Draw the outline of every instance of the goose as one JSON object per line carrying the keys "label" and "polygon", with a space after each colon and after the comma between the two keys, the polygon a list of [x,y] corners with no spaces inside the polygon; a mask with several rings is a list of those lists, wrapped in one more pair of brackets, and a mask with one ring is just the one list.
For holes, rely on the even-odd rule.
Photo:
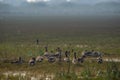
{"label": "goose", "polygon": [[85,56],[83,55],[82,57],[78,58],[78,63],[83,63],[84,61]]}
{"label": "goose", "polygon": [[48,56],[48,62],[52,62],[51,63],[56,61],[55,57],[54,56],[50,56],[49,58]]}
{"label": "goose", "polygon": [[56,59],[56,60],[60,62],[61,60],[62,62],[62,51],[59,47],[56,49],[56,53],[53,55]]}
{"label": "goose", "polygon": [[96,57],[100,57],[101,55],[101,53],[99,52],[93,51],[95,50],[90,51],[85,50],[83,53],[82,51],[82,55],[87,56]]}
{"label": "goose", "polygon": [[73,64],[76,64],[78,62],[77,59],[76,52],[74,52],[74,57],[72,61]]}
{"label": "goose", "polygon": [[65,62],[69,62],[70,61],[69,56],[70,52],[68,51],[65,52],[65,56],[64,60]]}
{"label": "goose", "polygon": [[47,57],[49,56],[48,49],[47,45],[45,48],[45,51],[44,56]]}
{"label": "goose", "polygon": [[101,57],[102,55],[102,53],[98,52],[94,52],[93,55],[93,57]]}
{"label": "goose", "polygon": [[82,56],[92,56],[94,52],[94,50],[90,51],[85,50],[85,51],[82,52]]}
{"label": "goose", "polygon": [[45,51],[46,51],[44,55],[48,61],[49,62],[55,62],[56,61],[55,56],[55,55],[52,50],[51,53],[48,53],[47,47],[45,47]]}
{"label": "goose", "polygon": [[20,57],[16,60],[11,61],[12,64],[16,63],[17,64],[22,64],[24,62],[22,58],[23,57]]}
{"label": "goose", "polygon": [[55,56],[54,55],[53,51],[52,50],[51,52],[47,58],[48,60],[48,62],[55,62],[56,60]]}
{"label": "goose", "polygon": [[36,62],[42,62],[44,60],[43,56],[37,56],[36,58]]}
{"label": "goose", "polygon": [[59,56],[61,53],[61,49],[59,47],[55,50],[57,51],[54,56],[57,58],[59,58]]}
{"label": "goose", "polygon": [[31,66],[35,65],[35,58],[34,57],[29,60],[29,65]]}
{"label": "goose", "polygon": [[102,57],[98,57],[97,60],[97,61],[99,64],[103,63],[103,61]]}
{"label": "goose", "polygon": [[62,60],[62,50],[59,50],[58,59],[59,62],[63,61]]}

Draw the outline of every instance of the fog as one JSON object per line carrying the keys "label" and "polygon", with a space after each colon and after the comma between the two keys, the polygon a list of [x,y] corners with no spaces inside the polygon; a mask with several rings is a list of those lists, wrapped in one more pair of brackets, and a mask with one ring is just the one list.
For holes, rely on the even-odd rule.
{"label": "fog", "polygon": [[119,17],[120,11],[120,1],[118,0],[0,0],[0,17],[7,16],[102,16],[100,15],[105,16],[109,16],[118,15]]}
{"label": "fog", "polygon": [[[69,37],[74,36],[78,37],[78,35],[86,35],[86,36],[90,34],[92,35],[95,34],[101,34],[106,35],[104,34],[112,35],[110,34],[120,35],[118,34],[120,31],[120,1],[118,0],[45,0],[35,1],[17,0],[0,0],[0,40],[9,40],[8,37],[10,37],[10,39],[13,35],[13,42],[16,35],[17,37],[23,36],[27,39],[29,34],[30,38],[32,34],[33,35],[39,35],[43,33],[51,36],[54,34],[54,36],[58,36],[62,35],[63,37],[65,34],[65,37],[69,35]],[[22,41],[22,37],[21,38]]]}

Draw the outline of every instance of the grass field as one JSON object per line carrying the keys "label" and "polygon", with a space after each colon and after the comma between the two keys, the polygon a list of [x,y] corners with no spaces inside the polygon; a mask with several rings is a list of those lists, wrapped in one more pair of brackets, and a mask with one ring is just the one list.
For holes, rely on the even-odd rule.
{"label": "grass field", "polygon": [[[84,50],[89,50],[89,51],[93,50],[102,52],[103,53],[103,57],[112,58],[116,58],[120,59],[120,28],[119,17],[112,17],[106,18],[102,17],[92,18],[93,17],[87,18],[82,18],[78,17],[72,18],[42,18],[32,18],[34,17],[26,18],[20,18],[22,17],[14,18],[8,18],[4,17],[6,18],[0,20],[0,60],[1,58],[0,65],[0,79],[6,80],[6,79],[2,73],[4,72],[11,71],[25,71],[30,72],[32,76],[37,76],[42,74],[46,75],[50,74],[54,74],[54,79],[57,80],[119,80],[120,78],[120,63],[110,62],[103,62],[103,64],[99,64],[95,62],[90,62],[86,60],[85,63],[81,64],[70,64],[70,71],[68,74],[69,64],[67,63],[50,63],[46,61],[42,62],[43,63],[38,63],[34,66],[29,66],[27,62],[33,56],[37,56],[43,54],[45,45],[49,45],[48,46],[49,53],[52,49],[54,53],[57,47],[61,47],[62,51],[74,49],[77,53],[78,56],[81,56],[81,52]],[[25,63],[18,65],[19,64],[4,63],[3,64],[2,59],[14,59],[19,57],[20,56],[25,59],[26,63]],[[10,80],[16,80],[20,77],[9,76]],[[39,39],[40,41],[39,45],[36,45],[36,39]],[[45,76],[40,80],[44,80]],[[25,80],[29,80],[29,78],[25,78]],[[71,54],[72,58],[73,54]],[[23,80],[22,77],[21,80]]]}

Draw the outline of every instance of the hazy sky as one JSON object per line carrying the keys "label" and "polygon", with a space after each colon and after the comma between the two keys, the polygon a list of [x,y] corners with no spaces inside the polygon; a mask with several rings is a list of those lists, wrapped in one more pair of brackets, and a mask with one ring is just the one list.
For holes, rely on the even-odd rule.
{"label": "hazy sky", "polygon": [[70,2],[70,1],[73,2],[77,2],[89,4],[92,4],[100,2],[104,2],[115,1],[120,2],[120,0],[0,0],[0,1],[4,1],[4,2],[12,4],[16,4],[20,3],[24,1],[31,2],[42,2],[40,1],[45,2],[56,2],[57,3],[65,1]]}
{"label": "hazy sky", "polygon": [[[28,13],[26,14],[31,13],[40,14],[38,15],[43,14],[49,15],[51,14],[53,15],[58,14],[62,15],[67,14],[79,15],[80,14],[98,14],[98,13],[103,15],[105,14],[109,15],[107,14],[112,14],[117,15],[115,14],[120,14],[120,0],[0,0],[1,2],[10,4],[15,6],[15,7],[16,8],[7,8],[5,7],[4,9],[4,6],[0,7],[0,12],[3,14],[8,13],[8,12],[13,14],[13,13],[17,14],[21,14],[24,13],[22,14]],[[39,3],[37,4],[26,4],[26,2],[29,3]],[[97,5],[95,4],[97,3],[101,3],[103,4]],[[20,6],[18,9],[16,6]],[[81,5],[81,4],[85,4],[86,5]],[[108,3],[110,4],[106,4],[106,3]],[[108,2],[113,2],[111,3]],[[105,3],[104,5],[104,1]],[[115,2],[117,3],[114,3]],[[71,4],[68,4],[69,3]]]}
{"label": "hazy sky", "polygon": [[0,0],[2,2],[8,3],[14,5],[20,5],[24,3],[25,2],[32,3],[43,2],[53,4],[53,5],[56,4],[64,2],[72,2],[82,4],[87,4],[91,5],[102,2],[112,2],[110,1],[115,2],[120,2],[120,0]]}

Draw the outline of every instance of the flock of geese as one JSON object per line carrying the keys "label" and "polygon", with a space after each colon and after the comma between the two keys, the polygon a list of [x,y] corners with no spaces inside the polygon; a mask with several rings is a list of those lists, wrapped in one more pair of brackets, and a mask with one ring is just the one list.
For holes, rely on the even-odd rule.
{"label": "flock of geese", "polygon": [[[28,61],[30,62],[28,62],[30,66],[32,66],[36,64],[36,62],[44,62],[42,61],[46,60],[51,63],[58,61],[59,62],[72,62],[73,64],[82,63],[84,62],[85,58],[89,56],[97,58],[96,59],[96,60],[99,64],[103,62],[101,54],[102,53],[96,52],[94,50],[90,51],[85,50],[85,51],[81,53],[83,54],[79,57],[78,57],[76,52],[74,52],[73,48],[72,51],[68,51],[62,52],[62,51],[59,47],[56,49],[56,53],[53,53],[53,51],[49,52],[48,51],[48,47],[45,47],[45,53],[41,56],[33,57]],[[22,63],[23,61],[21,57],[19,57],[19,59],[15,61],[10,62],[12,63]],[[71,59],[70,55],[71,57],[71,53],[73,53],[72,56],[73,54],[73,59]]]}

